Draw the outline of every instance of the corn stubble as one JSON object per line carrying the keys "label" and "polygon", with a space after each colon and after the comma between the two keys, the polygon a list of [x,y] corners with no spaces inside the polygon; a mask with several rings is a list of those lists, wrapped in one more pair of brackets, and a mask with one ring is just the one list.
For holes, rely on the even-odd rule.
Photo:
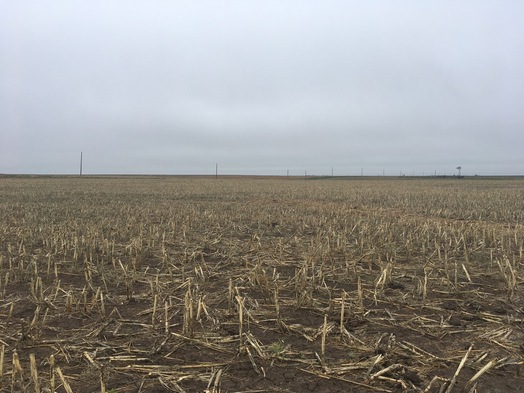
{"label": "corn stubble", "polygon": [[[524,228],[524,182],[520,180],[346,180],[158,178],[5,178],[0,178],[0,391],[41,392],[81,392],[86,388],[80,381],[92,380],[94,391],[201,391],[217,393],[231,391],[280,391],[270,381],[280,368],[293,368],[302,381],[364,391],[470,392],[497,375],[517,379],[523,360],[524,345],[522,300]],[[304,390],[300,380],[287,381],[289,389]]]}

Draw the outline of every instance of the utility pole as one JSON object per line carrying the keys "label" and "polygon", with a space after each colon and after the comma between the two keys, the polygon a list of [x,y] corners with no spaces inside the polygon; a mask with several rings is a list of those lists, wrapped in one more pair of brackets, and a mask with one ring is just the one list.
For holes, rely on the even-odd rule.
{"label": "utility pole", "polygon": [[215,179],[218,179],[218,163],[216,163],[215,168]]}
{"label": "utility pole", "polygon": [[83,158],[83,152],[81,152],[80,161],[80,173],[79,171],[80,176],[82,176],[82,172]]}

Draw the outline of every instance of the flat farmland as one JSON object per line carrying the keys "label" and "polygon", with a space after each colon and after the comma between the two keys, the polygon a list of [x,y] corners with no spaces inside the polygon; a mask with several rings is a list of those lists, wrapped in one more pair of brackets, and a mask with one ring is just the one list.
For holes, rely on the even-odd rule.
{"label": "flat farmland", "polygon": [[524,284],[524,179],[401,178],[345,179],[158,177],[2,177],[0,185],[0,391],[5,392],[358,392],[524,392]]}

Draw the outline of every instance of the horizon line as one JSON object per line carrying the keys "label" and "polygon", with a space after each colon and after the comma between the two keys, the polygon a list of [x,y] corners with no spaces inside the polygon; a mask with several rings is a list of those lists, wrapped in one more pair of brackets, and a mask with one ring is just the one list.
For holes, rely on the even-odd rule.
{"label": "horizon line", "polygon": [[209,173],[205,174],[198,174],[176,173],[169,174],[163,173],[86,173],[79,174],[66,173],[0,173],[0,177],[75,177],[79,178],[84,177],[198,177],[221,178],[231,177],[288,178],[302,179],[307,178],[353,178],[357,179],[362,178],[393,178],[398,179],[413,178],[493,178],[524,177],[524,174],[473,174],[475,175],[463,174],[459,175],[455,174],[408,174],[404,173],[400,174],[357,174],[335,175],[301,174],[303,175],[289,174],[237,174],[233,173],[213,174]]}

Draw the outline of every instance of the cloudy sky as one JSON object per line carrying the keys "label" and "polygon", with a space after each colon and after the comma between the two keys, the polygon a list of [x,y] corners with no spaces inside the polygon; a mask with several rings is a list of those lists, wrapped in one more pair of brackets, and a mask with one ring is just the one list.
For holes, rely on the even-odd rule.
{"label": "cloudy sky", "polygon": [[8,1],[0,0],[0,173],[36,173],[71,174],[79,171],[80,151],[84,158],[84,174],[214,174],[216,162],[222,174],[317,174],[353,175],[454,173],[460,164],[465,174],[524,174],[524,4],[523,0],[335,1],[282,0],[158,1]]}

